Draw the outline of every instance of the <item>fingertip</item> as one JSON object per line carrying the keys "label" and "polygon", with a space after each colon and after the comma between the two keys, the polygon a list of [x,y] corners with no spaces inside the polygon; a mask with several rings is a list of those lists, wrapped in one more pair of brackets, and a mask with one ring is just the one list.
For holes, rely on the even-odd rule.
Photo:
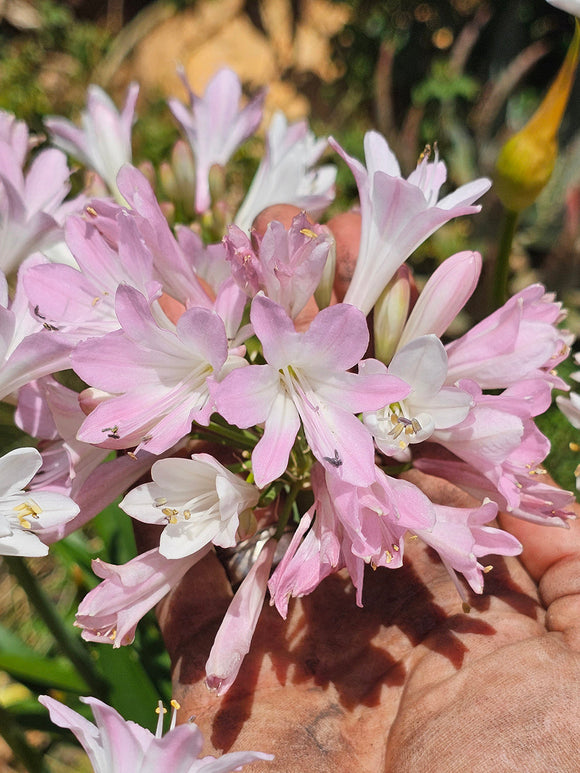
{"label": "fingertip", "polygon": [[269,223],[273,221],[281,222],[286,230],[290,228],[292,221],[302,210],[294,205],[286,204],[277,204],[267,207],[258,214],[253,223],[253,229],[260,235],[264,234]]}
{"label": "fingertip", "polygon": [[359,212],[349,211],[335,216],[328,221],[327,225],[336,240],[336,271],[334,283],[334,291],[339,303],[343,300],[355,269],[359,248],[361,232],[361,216]]}

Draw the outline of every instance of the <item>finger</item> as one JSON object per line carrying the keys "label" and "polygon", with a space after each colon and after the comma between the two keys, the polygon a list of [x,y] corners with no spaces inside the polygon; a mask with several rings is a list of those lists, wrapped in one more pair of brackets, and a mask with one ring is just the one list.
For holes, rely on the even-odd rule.
{"label": "finger", "polygon": [[[505,514],[501,514],[501,525],[515,535],[523,545],[522,562],[532,577],[539,581],[540,597],[547,610],[546,617],[547,630],[561,632],[570,646],[580,652],[580,520],[570,520],[570,529],[550,528],[520,520]],[[576,503],[574,507],[575,516],[580,516],[580,505]]]}
{"label": "finger", "polygon": [[358,255],[361,232],[361,217],[359,212],[345,212],[330,219],[327,224],[336,241],[336,271],[334,283],[334,290],[338,302],[342,302],[352,278]]}

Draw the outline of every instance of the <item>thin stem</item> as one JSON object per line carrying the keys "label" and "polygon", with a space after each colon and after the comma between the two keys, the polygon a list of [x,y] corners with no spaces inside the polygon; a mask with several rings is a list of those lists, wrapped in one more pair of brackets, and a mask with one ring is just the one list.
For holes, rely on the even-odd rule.
{"label": "thin stem", "polygon": [[30,773],[48,773],[48,769],[43,760],[41,753],[36,749],[30,746],[26,738],[25,733],[9,711],[0,705],[0,728],[2,736],[14,754],[22,763]]}
{"label": "thin stem", "polygon": [[282,537],[285,528],[288,522],[291,511],[297,497],[303,487],[303,481],[300,479],[293,483],[284,502],[284,506],[280,515],[276,532],[274,538],[278,540]]}
{"label": "thin stem", "polygon": [[231,443],[236,447],[252,450],[258,442],[258,438],[246,430],[242,430],[235,428],[223,426],[212,421],[208,427],[196,427],[194,431],[195,436],[202,435],[206,436],[211,435],[216,436]]}
{"label": "thin stem", "polygon": [[508,297],[509,259],[511,252],[513,239],[515,235],[519,213],[506,209],[504,213],[502,230],[498,253],[496,260],[494,272],[491,299],[492,310],[497,309],[507,301]]}
{"label": "thin stem", "polygon": [[30,601],[64,653],[69,659],[95,696],[103,699],[107,699],[108,687],[106,682],[95,668],[88,652],[76,636],[71,633],[60,617],[54,605],[48,597],[24,560],[19,557],[3,556],[6,565],[10,572],[18,581]]}

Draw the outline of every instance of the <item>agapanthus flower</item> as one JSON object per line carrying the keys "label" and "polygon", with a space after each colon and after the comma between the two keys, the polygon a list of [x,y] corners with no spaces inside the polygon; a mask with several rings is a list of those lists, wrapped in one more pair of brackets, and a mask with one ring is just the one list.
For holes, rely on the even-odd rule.
{"label": "agapanthus flower", "polygon": [[134,112],[140,86],[133,82],[129,87],[123,109],[119,112],[112,100],[99,86],[93,85],[89,86],[87,97],[87,109],[81,113],[81,129],[62,117],[46,117],[45,122],[54,143],[65,152],[76,158],[99,175],[121,202],[123,201],[116,184],[116,177],[123,164],[130,163],[132,159],[131,140],[132,127],[135,119]]}
{"label": "agapanthus flower", "polygon": [[485,525],[492,521],[497,514],[497,504],[488,500],[477,508],[459,508],[440,505],[434,505],[436,516],[435,524],[427,530],[414,530],[416,534],[428,545],[436,550],[454,582],[462,599],[467,602],[467,594],[455,575],[458,571],[463,575],[475,593],[483,593],[483,574],[487,569],[476,559],[489,555],[502,555],[513,556],[521,553],[522,546],[514,536],[500,529]]}
{"label": "agapanthus flower", "polygon": [[24,133],[18,122],[14,124],[5,118],[0,123],[5,127],[0,137],[0,269],[8,275],[18,268],[24,260],[35,252],[54,246],[62,237],[62,223],[69,213],[81,209],[84,202],[83,197],[68,202],[64,201],[70,190],[69,178],[70,174],[65,154],[56,149],[48,149],[39,153],[25,171]]}
{"label": "agapanthus flower", "polygon": [[245,364],[244,360],[229,353],[223,321],[214,311],[193,307],[182,314],[174,331],[160,327],[154,319],[149,304],[142,294],[127,285],[120,285],[116,297],[116,313],[122,330],[80,343],[72,356],[73,368],[89,385],[110,394],[87,417],[78,434],[79,440],[111,448],[127,448],[133,446],[158,454],[165,451],[190,432],[192,421],[207,425],[213,409],[207,378],[220,376],[224,370]]}
{"label": "agapanthus flower", "polygon": [[331,137],[329,142],[348,164],[356,180],[359,192],[362,221],[361,239],[356,267],[343,302],[354,304],[367,315],[399,267],[423,241],[441,226],[455,217],[479,212],[482,207],[472,204],[490,188],[490,181],[482,178],[466,184],[439,200],[439,192],[446,178],[446,167],[435,152],[435,160],[431,163],[428,152],[422,156],[416,168],[407,179],[402,178],[398,163],[384,138],[376,132],[367,132],[364,141],[366,168],[357,160],[350,156]]}
{"label": "agapanthus flower", "polygon": [[387,372],[401,379],[411,386],[411,390],[405,398],[374,412],[365,413],[364,422],[373,435],[378,448],[387,455],[400,457],[407,449],[408,445],[422,442],[431,436],[435,429],[446,429],[459,424],[466,418],[472,403],[472,396],[467,392],[452,386],[445,386],[448,368],[446,351],[440,340],[435,335],[426,335],[413,340],[397,352],[386,369],[381,363],[375,362],[365,365],[363,372]]}
{"label": "agapanthus flower", "polygon": [[[69,217],[66,227],[66,240],[79,268],[53,263],[40,263],[26,272],[23,281],[30,302],[46,322],[59,331],[59,336],[72,344],[119,329],[120,325],[115,312],[116,291],[120,284],[129,285],[139,290],[151,301],[160,297],[161,285],[154,277],[152,255],[140,236],[135,220],[124,210],[116,207],[117,244],[114,248],[90,220],[79,217]],[[158,316],[163,316],[158,308]]]}
{"label": "agapanthus flower", "polygon": [[125,773],[136,771],[143,773],[159,773],[164,769],[176,773],[225,773],[241,769],[245,765],[257,760],[272,760],[274,755],[258,752],[232,752],[217,758],[212,756],[200,757],[204,741],[201,730],[192,722],[176,726],[176,712],[180,705],[172,701],[174,711],[169,731],[163,736],[163,706],[158,707],[159,720],[155,734],[134,722],[125,720],[115,709],[96,698],[81,696],[80,701],[90,706],[96,723],[94,724],[73,710],[47,695],[40,695],[39,702],[48,709],[52,721],[60,727],[67,728],[73,732],[89,757],[94,773]]}
{"label": "agapanthus flower", "polygon": [[42,540],[42,530],[73,519],[80,509],[70,498],[55,493],[39,490],[28,492],[24,490],[42,465],[42,457],[35,448],[18,448],[0,458],[0,555],[21,556],[42,556],[48,554],[48,547]]}
{"label": "agapanthus flower", "polygon": [[224,240],[227,256],[235,280],[249,298],[253,297],[260,291],[283,307],[289,316],[294,319],[314,293],[321,279],[328,256],[334,242],[332,236],[320,226],[311,223],[303,212],[293,219],[290,229],[286,230],[282,224],[276,221],[270,222],[262,237],[253,231],[250,238],[235,225],[230,228]]}
{"label": "agapanthus flower", "polygon": [[214,389],[217,408],[227,421],[243,428],[264,422],[264,434],[252,452],[252,462],[256,485],[263,487],[282,474],[287,467],[289,455],[302,421],[307,441],[315,457],[327,468],[346,481],[359,485],[368,485],[374,477],[374,452],[370,434],[354,414],[383,407],[407,395],[409,387],[401,380],[387,374],[367,375],[348,372],[365,354],[369,335],[364,316],[355,308],[345,304],[331,306],[318,313],[305,333],[297,333],[292,321],[278,304],[260,294],[253,299],[250,318],[261,344],[266,364],[237,369],[228,374]]}
{"label": "agapanthus flower", "polygon": [[174,458],[164,459],[154,463],[151,472],[153,482],[144,484],[130,491],[119,506],[135,519],[164,526],[160,541],[160,553],[168,558],[180,558],[197,551],[210,543],[224,547],[235,546],[240,515],[254,507],[259,500],[259,492],[257,488],[235,475],[209,454],[193,454],[192,459]]}
{"label": "agapanthus flower", "polygon": [[134,640],[136,628],[141,618],[172,590],[192,566],[204,557],[210,548],[209,544],[197,552],[178,559],[169,559],[161,555],[157,548],[148,551],[122,565],[113,565],[97,559],[92,562],[92,569],[103,581],[83,598],[76,615],[75,625],[82,629],[82,636],[85,640],[111,644],[115,648],[129,644]]}
{"label": "agapanthus flower", "polygon": [[70,367],[69,361],[70,347],[67,343],[59,338],[54,327],[39,315],[36,309],[32,314],[23,286],[23,278],[29,268],[38,264],[39,259],[33,256],[26,261],[19,271],[17,285],[13,301],[9,301],[8,286],[4,276],[0,271],[0,400],[16,395],[18,389],[30,381]]}
{"label": "agapanthus flower", "polygon": [[208,175],[213,164],[225,165],[239,145],[254,133],[261,121],[265,92],[260,92],[244,107],[240,110],[241,86],[239,78],[235,72],[227,68],[222,68],[211,78],[202,97],[193,93],[183,71],[181,75],[189,96],[190,104],[188,109],[178,99],[171,99],[167,102],[173,114],[180,124],[191,147],[195,161],[195,209],[199,214],[210,208],[211,201]]}
{"label": "agapanthus flower", "polygon": [[234,682],[242,665],[243,659],[250,649],[252,638],[262,610],[268,579],[277,545],[277,540],[271,539],[262,548],[258,557],[234,595],[218,631],[206,665],[206,686],[221,696],[226,693]]}
{"label": "agapanthus flower", "polygon": [[335,167],[327,164],[316,168],[315,166],[327,145],[326,139],[322,138],[317,140],[309,129],[305,120],[289,125],[283,113],[275,112],[268,130],[264,155],[245,198],[233,221],[240,228],[248,233],[256,216],[267,207],[276,204],[292,204],[306,211],[315,218],[327,208],[334,198]]}

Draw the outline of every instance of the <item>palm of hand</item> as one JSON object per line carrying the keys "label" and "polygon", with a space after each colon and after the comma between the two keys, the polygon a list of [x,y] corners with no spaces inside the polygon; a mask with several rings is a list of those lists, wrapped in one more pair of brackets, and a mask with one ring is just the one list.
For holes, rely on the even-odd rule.
{"label": "palm of hand", "polygon": [[[455,587],[435,554],[417,541],[408,542],[403,569],[367,571],[362,609],[356,608],[351,580],[341,574],[331,576],[309,597],[291,602],[287,622],[272,608],[265,608],[238,680],[223,699],[209,693],[203,683],[205,660],[232,592],[221,565],[212,554],[192,570],[161,607],[160,618],[174,667],[174,697],[182,704],[181,721],[193,715],[213,747],[209,752],[254,749],[275,753],[274,763],[254,763],[255,771],[358,771],[399,773],[469,771],[577,771],[579,767],[580,681],[580,530],[545,529],[509,519],[509,527],[524,544],[523,559],[493,559],[494,569],[487,576],[484,596],[472,596],[472,612],[464,615]],[[437,479],[411,473],[433,500],[466,507],[470,499],[457,489]]]}

